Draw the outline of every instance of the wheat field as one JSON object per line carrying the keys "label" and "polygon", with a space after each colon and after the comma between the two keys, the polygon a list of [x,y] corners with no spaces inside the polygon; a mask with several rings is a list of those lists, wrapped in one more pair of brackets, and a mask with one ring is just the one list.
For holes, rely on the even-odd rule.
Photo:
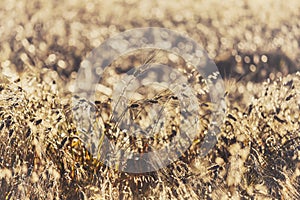
{"label": "wheat field", "polygon": [[[68,0],[63,2],[57,1],[35,0],[31,1],[3,0],[0,4],[0,142],[0,199],[300,199],[300,124],[299,120],[300,102],[300,53],[299,49],[300,29],[300,4],[296,1],[241,1],[229,0],[222,3],[216,0],[208,1],[134,1],[94,1]],[[213,147],[205,155],[201,157],[201,143],[206,132],[200,129],[196,134],[197,138],[187,150],[181,154],[179,159],[160,169],[147,173],[135,174],[123,172],[108,166],[92,156],[78,136],[79,132],[72,96],[76,86],[80,64],[92,50],[112,36],[123,31],[142,27],[164,27],[187,35],[201,45],[216,64],[224,80],[225,90],[226,114],[218,131],[220,132]],[[165,110],[171,120],[176,115],[172,113],[177,104],[176,98],[168,93],[150,98],[148,94],[154,91],[146,90],[147,101],[133,100],[129,106],[133,116],[143,115],[138,123],[142,126],[146,126],[148,110],[153,104],[163,104],[171,99],[170,107]],[[109,98],[103,100],[99,96],[94,103],[82,99],[78,107],[93,109],[102,119],[111,114]],[[118,70],[117,66],[127,66],[140,64],[139,56],[127,55],[111,64]],[[120,137],[119,132],[105,124],[111,140],[118,144]],[[139,151],[146,151],[145,143],[140,146],[133,144],[130,139],[129,148]],[[209,112],[210,106],[199,98],[199,104],[205,112]],[[201,123],[205,129],[208,118],[204,117]],[[154,55],[141,53],[147,59]],[[145,110],[138,110],[138,105]],[[185,66],[184,61],[179,64]]]}

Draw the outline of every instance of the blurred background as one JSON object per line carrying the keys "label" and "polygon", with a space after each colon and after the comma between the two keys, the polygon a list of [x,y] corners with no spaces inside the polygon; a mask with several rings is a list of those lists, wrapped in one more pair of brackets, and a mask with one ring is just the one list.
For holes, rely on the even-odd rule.
{"label": "blurred background", "polygon": [[[66,83],[76,78],[76,74],[81,62],[92,49],[100,45],[104,40],[117,33],[133,28],[154,26],[168,28],[188,35],[200,44],[217,64],[223,76],[239,77],[246,73],[259,71],[260,75],[253,73],[249,79],[254,77],[256,81],[267,78],[273,79],[278,75],[286,74],[299,68],[299,48],[300,26],[299,14],[300,2],[296,1],[287,2],[278,0],[256,1],[245,0],[241,1],[230,0],[222,2],[216,0],[206,1],[142,1],[131,0],[123,1],[93,1],[69,0],[65,1],[27,0],[2,0],[0,4],[0,69],[2,73],[14,79],[26,68],[34,68],[38,69],[47,68],[54,69],[54,76]],[[260,71],[260,67],[264,68],[264,73]],[[70,90],[68,83],[65,89]],[[272,73],[273,68],[277,70]]]}

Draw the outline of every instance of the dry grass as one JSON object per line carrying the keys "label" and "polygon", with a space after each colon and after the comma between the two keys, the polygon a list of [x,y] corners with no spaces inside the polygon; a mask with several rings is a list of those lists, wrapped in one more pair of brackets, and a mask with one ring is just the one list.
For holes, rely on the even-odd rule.
{"label": "dry grass", "polygon": [[[254,1],[229,1],[221,5],[216,1],[163,3],[143,1],[139,3],[131,1],[123,2],[95,2],[67,1],[63,3],[56,1],[2,1],[0,5],[1,26],[0,51],[1,75],[0,84],[0,199],[300,199],[300,126],[299,119],[300,101],[299,90],[300,86],[299,63],[299,6],[297,2],[289,3],[274,1],[261,3]],[[206,49],[211,57],[215,59],[222,74],[226,76],[227,102],[227,114],[215,147],[204,157],[199,157],[199,145],[195,144],[177,161],[162,169],[149,174],[135,175],[119,172],[103,165],[91,157],[80,142],[72,114],[71,95],[79,64],[89,52],[110,36],[127,29],[141,26],[162,26],[174,30],[186,32]]]}

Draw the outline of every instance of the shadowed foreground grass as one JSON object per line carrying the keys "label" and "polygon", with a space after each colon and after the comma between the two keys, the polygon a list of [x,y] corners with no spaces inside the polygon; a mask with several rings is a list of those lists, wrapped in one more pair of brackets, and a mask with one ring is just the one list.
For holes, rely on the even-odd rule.
{"label": "shadowed foreground grass", "polygon": [[[7,81],[1,84],[0,116],[1,142],[0,148],[1,154],[1,199],[9,198],[50,199],[55,198],[60,199],[101,198],[159,198],[163,199],[170,198],[224,198],[243,198],[270,199],[274,198],[293,199],[299,198],[299,141],[299,98],[300,78],[299,74],[289,76],[280,80],[262,84],[238,83],[231,86],[229,96],[233,94],[240,95],[238,102],[229,102],[226,118],[216,146],[211,151],[208,156],[202,158],[195,156],[194,152],[197,148],[191,149],[178,161],[157,172],[143,175],[132,175],[118,172],[103,166],[89,155],[76,137],[76,132],[70,111],[70,102],[65,97],[51,91],[51,87],[43,82],[32,81],[35,91],[26,91],[20,86],[20,82],[14,83]],[[256,90],[246,91],[250,87],[258,88]]]}

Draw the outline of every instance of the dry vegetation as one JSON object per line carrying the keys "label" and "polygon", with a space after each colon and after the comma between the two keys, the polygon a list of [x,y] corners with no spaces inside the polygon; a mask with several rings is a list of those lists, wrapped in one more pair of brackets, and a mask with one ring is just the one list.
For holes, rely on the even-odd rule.
{"label": "dry vegetation", "polygon": [[[81,1],[2,1],[0,5],[0,71],[0,199],[300,199],[300,125],[299,120],[300,100],[299,47],[300,26],[299,17],[300,4],[296,1],[289,3],[282,1],[229,1],[221,4],[217,1],[182,2],[128,1],[121,2]],[[71,98],[78,69],[86,54],[110,36],[132,27],[160,26],[186,33],[202,45],[216,62],[225,79],[227,94],[227,111],[216,146],[204,157],[198,156],[200,147],[196,144],[183,154],[179,160],[160,170],[146,174],[137,175],[122,173],[107,167],[91,157],[80,142],[72,113]]]}

